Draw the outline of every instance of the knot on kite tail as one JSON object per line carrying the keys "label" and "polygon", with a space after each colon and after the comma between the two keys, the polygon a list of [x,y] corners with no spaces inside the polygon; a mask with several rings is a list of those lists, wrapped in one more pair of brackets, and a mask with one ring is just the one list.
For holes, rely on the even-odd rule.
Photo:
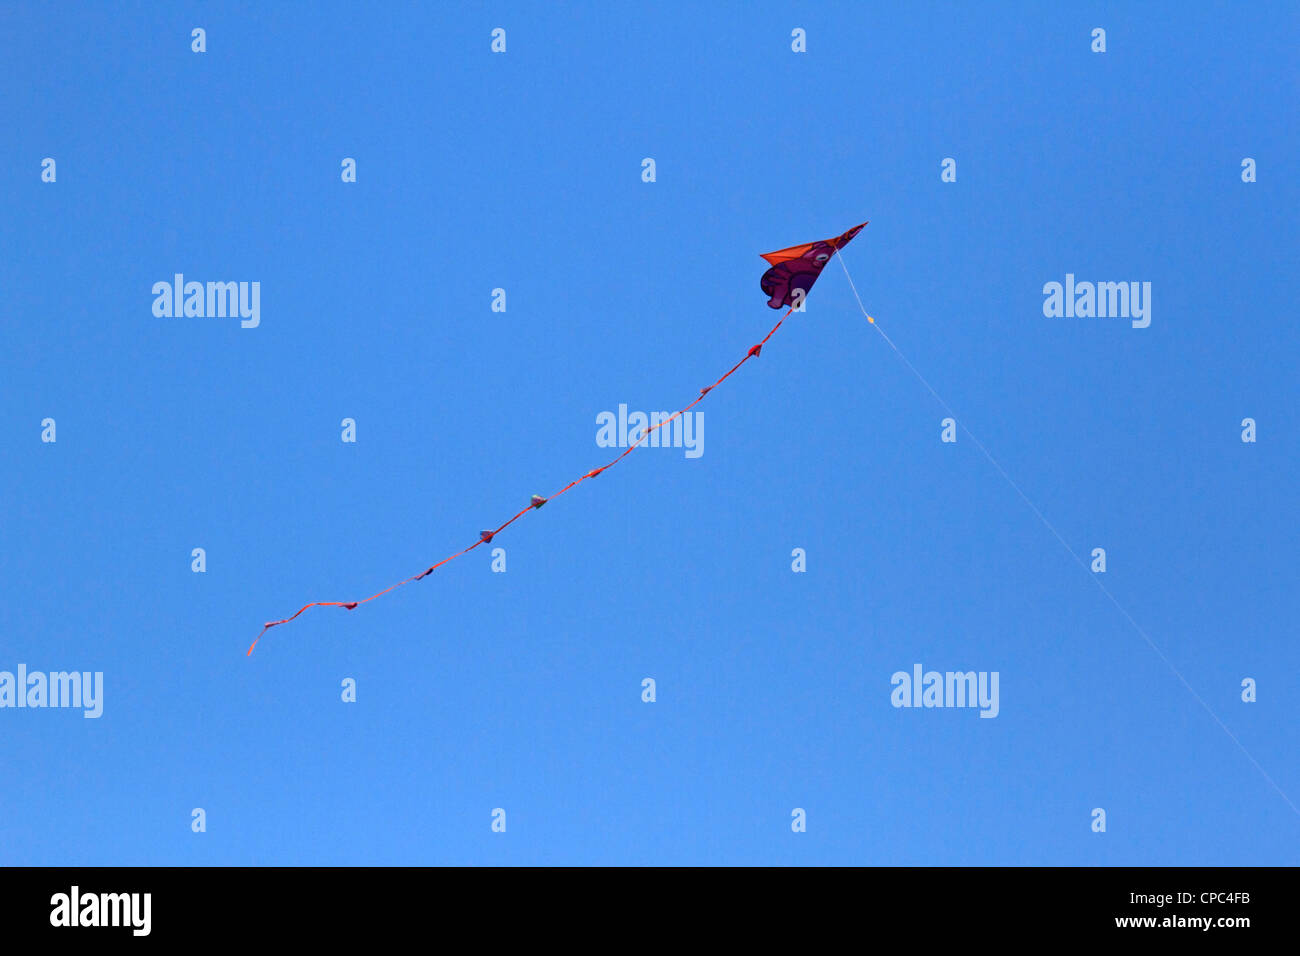
{"label": "knot on kite tail", "polygon": [[762,342],[751,347],[748,353],[748,356],[753,356],[757,357],[761,355]]}

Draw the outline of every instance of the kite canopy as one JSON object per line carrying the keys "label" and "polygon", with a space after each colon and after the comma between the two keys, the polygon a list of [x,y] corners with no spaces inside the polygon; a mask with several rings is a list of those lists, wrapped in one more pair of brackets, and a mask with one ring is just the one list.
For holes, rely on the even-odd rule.
{"label": "kite canopy", "polygon": [[863,222],[835,238],[803,244],[761,255],[772,267],[763,274],[760,283],[763,292],[769,296],[768,306],[772,308],[796,307],[803,301],[824,267],[835,253],[853,239],[867,223]]}

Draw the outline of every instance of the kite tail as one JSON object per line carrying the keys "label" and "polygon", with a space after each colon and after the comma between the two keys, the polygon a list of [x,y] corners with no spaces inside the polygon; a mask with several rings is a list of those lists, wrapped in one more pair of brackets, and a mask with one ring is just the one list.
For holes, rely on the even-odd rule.
{"label": "kite tail", "polygon": [[688,405],[664,420],[641,430],[640,437],[617,457],[605,465],[592,470],[567,484],[548,498],[534,495],[530,503],[498,528],[481,531],[479,539],[466,548],[447,557],[414,575],[362,600],[348,602],[322,601],[309,603],[288,618],[267,622],[245,655],[250,657],[254,649],[268,630],[292,621],[313,607],[340,607],[350,610],[384,595],[410,582],[421,580],[443,565],[467,553],[482,544],[491,542],[494,536],[523,516],[577,486],[587,479],[596,477],[619,462],[648,439],[654,431],[669,424],[695,407],[714,389],[752,358],[759,357],[762,348],[772,337],[794,310],[792,306],[761,341],[750,348],[747,354],[713,384],[701,389],[698,397]]}

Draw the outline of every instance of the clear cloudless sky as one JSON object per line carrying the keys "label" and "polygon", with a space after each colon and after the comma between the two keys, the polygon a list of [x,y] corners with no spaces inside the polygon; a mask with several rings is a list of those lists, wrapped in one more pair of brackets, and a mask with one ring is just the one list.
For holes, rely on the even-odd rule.
{"label": "clear cloudless sky", "polygon": [[[1297,10],[1296,5],[995,3],[319,4],[6,4],[0,15],[0,448],[0,669],[103,671],[104,711],[0,709],[0,864],[1300,864],[1300,816],[1207,711],[1212,710],[1290,798],[1299,801],[1297,595]],[[595,441],[601,411],[678,409],[741,357],[776,321],[758,285],[764,251],[834,235],[865,219],[845,259],[868,311],[1078,555],[1106,548],[1105,586],[1169,660],[1165,663],[970,439],[939,441],[944,408],[863,318],[837,262],[766,348],[703,403],[704,453],[644,449],[503,532],[504,574],[484,547],[357,611],[315,608],[244,653],[261,626],[313,600],[356,600],[418,571],[612,456]],[[913,668],[999,672],[1001,713],[891,707],[891,674]],[[195,281],[260,281],[261,320],[154,317],[152,286],[178,272]],[[1044,283],[1081,280],[1151,282],[1151,322],[1043,316]],[[1241,182],[1242,158],[1257,161],[1258,183]],[[343,157],[356,158],[358,182],[341,182]]]}

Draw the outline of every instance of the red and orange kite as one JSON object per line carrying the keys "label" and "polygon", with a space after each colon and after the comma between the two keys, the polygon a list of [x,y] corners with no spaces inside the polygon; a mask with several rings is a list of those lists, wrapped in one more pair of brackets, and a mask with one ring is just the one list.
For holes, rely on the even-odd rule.
{"label": "red and orange kite", "polygon": [[801,306],[807,294],[832,256],[850,242],[867,223],[863,222],[837,237],[790,247],[761,256],[772,266],[761,277],[761,288],[769,297],[768,305],[773,308],[788,307],[785,314],[760,342],[752,346],[743,358],[711,385],[701,389],[698,397],[688,405],[665,420],[642,430],[638,439],[617,457],[605,465],[592,470],[561,488],[548,498],[534,494],[527,505],[497,528],[480,531],[479,538],[466,548],[447,557],[416,574],[366,598],[348,602],[326,601],[309,603],[288,618],[267,622],[246,653],[250,655],[267,630],[292,621],[310,608],[332,606],[352,610],[412,581],[421,580],[443,565],[483,544],[490,543],[496,535],[520,518],[589,479],[594,478],[623,459],[646,440],[653,431],[668,424],[699,404],[711,390],[719,385],[750,359],[759,356],[763,347],[793,311]]}
{"label": "red and orange kite", "polygon": [[788,306],[798,308],[832,256],[851,241],[867,223],[865,222],[850,229],[838,237],[794,246],[761,256],[773,266],[761,277],[760,284],[763,292],[769,296],[768,305],[773,309]]}

